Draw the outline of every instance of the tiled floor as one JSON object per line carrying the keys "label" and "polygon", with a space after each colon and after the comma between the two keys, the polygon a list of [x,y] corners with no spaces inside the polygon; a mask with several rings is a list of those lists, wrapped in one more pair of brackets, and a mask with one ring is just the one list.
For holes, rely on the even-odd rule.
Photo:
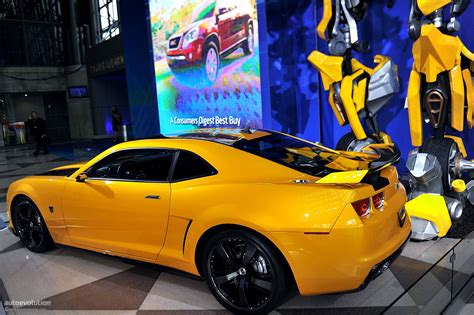
{"label": "tiled floor", "polygon": [[[16,237],[5,231],[0,233],[0,298],[9,309],[8,303],[16,301],[44,301],[45,305],[21,308],[17,313],[36,314],[44,312],[50,314],[64,314],[68,311],[90,314],[214,314],[227,313],[210,294],[204,282],[183,273],[152,265],[112,257],[68,247],[60,247],[43,254],[34,254],[25,249]],[[387,271],[364,290],[357,293],[307,297],[295,296],[277,310],[274,314],[309,314],[317,312],[323,314],[379,314],[409,287],[459,240],[446,238],[437,241],[418,243],[409,243],[402,255]],[[8,185],[13,181],[24,176],[43,172],[53,167],[70,163],[73,155],[62,150],[54,154],[33,157],[30,146],[0,151],[0,203],[0,217],[5,218],[5,196]],[[445,289],[451,274],[449,263],[443,262],[425,276],[423,286],[419,288],[414,287],[396,303],[396,313],[417,314],[421,308],[431,303],[434,297]],[[474,240],[469,240],[458,256],[456,269],[462,274],[474,271],[473,246]],[[4,312],[0,306],[0,315]]]}

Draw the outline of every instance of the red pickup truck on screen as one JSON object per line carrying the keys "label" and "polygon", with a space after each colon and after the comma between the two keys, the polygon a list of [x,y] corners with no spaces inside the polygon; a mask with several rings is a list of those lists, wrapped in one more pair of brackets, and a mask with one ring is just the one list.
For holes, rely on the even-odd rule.
{"label": "red pickup truck on screen", "polygon": [[205,0],[192,11],[191,23],[180,30],[169,38],[167,50],[167,59],[169,67],[178,79],[184,73],[189,73],[190,68],[198,69],[205,84],[210,85],[215,83],[218,77],[221,59],[230,54],[239,48],[243,49],[245,55],[253,54],[254,44],[254,22],[251,17],[252,13],[252,6],[244,0]]}

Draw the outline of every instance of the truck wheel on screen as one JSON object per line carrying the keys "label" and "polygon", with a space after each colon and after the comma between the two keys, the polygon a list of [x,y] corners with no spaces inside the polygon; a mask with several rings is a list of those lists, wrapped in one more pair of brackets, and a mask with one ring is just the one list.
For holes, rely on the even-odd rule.
{"label": "truck wheel on screen", "polygon": [[214,84],[218,78],[218,74],[220,65],[220,61],[219,50],[214,42],[210,41],[206,45],[203,56],[203,65],[202,69],[203,75],[203,80],[204,84],[210,86]]}
{"label": "truck wheel on screen", "polygon": [[247,37],[243,45],[243,50],[245,55],[249,55],[253,53],[254,49],[254,32],[253,25],[249,24],[248,28]]}

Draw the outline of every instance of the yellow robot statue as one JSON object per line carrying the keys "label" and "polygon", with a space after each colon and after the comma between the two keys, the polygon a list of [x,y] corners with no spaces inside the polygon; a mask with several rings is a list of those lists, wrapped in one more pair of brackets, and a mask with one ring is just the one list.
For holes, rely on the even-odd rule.
{"label": "yellow robot statue", "polygon": [[[466,185],[462,178],[465,173],[474,170],[474,163],[466,159],[467,155],[462,138],[452,135],[453,132],[463,132],[465,125],[471,129],[474,125],[474,104],[473,83],[471,78],[474,67],[474,56],[464,45],[456,34],[460,29],[458,18],[469,6],[471,0],[410,0],[409,35],[414,40],[413,51],[414,61],[410,76],[407,99],[412,146],[419,147],[410,153],[407,164],[410,174],[411,193],[406,208],[413,221],[413,238],[422,240],[445,236],[451,226],[451,221],[460,218],[467,202],[474,203],[474,181]],[[431,126],[430,136],[423,135],[424,122]]]}
{"label": "yellow robot statue", "polygon": [[[375,117],[377,113],[399,90],[398,69],[391,59],[377,54],[374,59],[375,67],[371,68],[363,64],[352,56],[352,51],[366,53],[369,47],[367,42],[359,39],[357,23],[365,16],[369,0],[324,0],[324,7],[323,16],[317,28],[318,36],[328,42],[329,56],[319,51],[313,51],[308,59],[320,73],[324,89],[329,92],[329,101],[339,124],[343,126],[349,124],[353,131],[341,138],[335,147],[340,150],[361,152],[374,144],[393,144],[389,136],[379,130]],[[364,119],[367,124],[362,124]]]}

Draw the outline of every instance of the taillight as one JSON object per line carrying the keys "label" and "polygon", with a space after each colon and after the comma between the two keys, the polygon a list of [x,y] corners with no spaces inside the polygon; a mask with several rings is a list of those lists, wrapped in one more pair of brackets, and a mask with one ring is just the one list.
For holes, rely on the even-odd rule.
{"label": "taillight", "polygon": [[366,199],[360,200],[353,203],[352,204],[353,207],[359,216],[361,217],[368,216],[366,215],[370,214],[370,198],[368,198]]}
{"label": "taillight", "polygon": [[376,209],[380,209],[383,208],[385,200],[383,191],[379,193],[372,197],[374,206]]}

